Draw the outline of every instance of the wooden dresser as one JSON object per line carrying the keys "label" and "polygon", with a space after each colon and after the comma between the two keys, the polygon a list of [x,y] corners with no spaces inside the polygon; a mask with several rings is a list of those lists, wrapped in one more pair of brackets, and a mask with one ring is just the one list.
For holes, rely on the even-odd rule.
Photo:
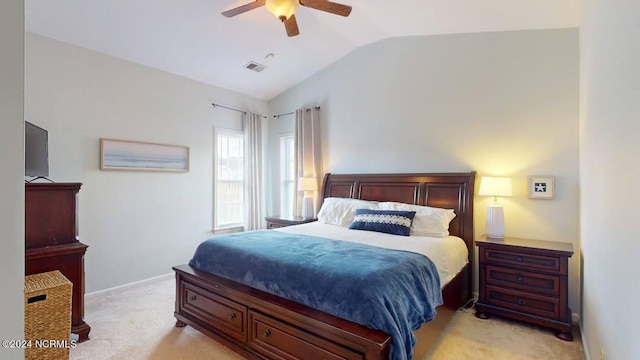
{"label": "wooden dresser", "polygon": [[79,335],[79,341],[87,340],[91,328],[84,321],[84,255],[88,246],[80,242],[78,238],[78,194],[82,183],[31,183],[25,185],[25,276],[49,271],[58,270],[73,283],[71,332]]}
{"label": "wooden dresser", "polygon": [[476,307],[476,316],[485,320],[491,314],[503,316],[555,329],[557,338],[569,341],[573,340],[572,333],[571,311],[568,306],[568,258],[574,254],[572,244],[568,243],[546,241],[505,237],[501,239],[484,238],[476,241],[479,251],[479,297]]}

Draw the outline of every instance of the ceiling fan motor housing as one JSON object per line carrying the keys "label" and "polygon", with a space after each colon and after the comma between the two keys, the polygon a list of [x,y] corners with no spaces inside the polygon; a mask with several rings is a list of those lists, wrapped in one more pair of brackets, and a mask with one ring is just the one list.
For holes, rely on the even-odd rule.
{"label": "ceiling fan motor housing", "polygon": [[265,7],[266,5],[267,10],[273,14],[279,19],[283,21],[289,19],[297,10],[299,6],[299,2],[296,0],[266,0]]}

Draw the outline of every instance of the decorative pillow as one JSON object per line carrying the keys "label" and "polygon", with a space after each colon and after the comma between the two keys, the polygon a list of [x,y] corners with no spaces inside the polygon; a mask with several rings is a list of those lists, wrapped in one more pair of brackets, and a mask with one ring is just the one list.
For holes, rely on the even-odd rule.
{"label": "decorative pillow", "polygon": [[318,222],[327,224],[336,225],[344,227],[349,227],[353,221],[356,213],[356,209],[378,209],[378,202],[366,201],[357,199],[345,198],[338,198],[330,197],[324,199],[322,206],[317,216]]}
{"label": "decorative pillow", "polygon": [[387,210],[414,211],[416,212],[411,228],[411,235],[437,237],[444,237],[449,235],[449,223],[456,217],[454,210],[415,205],[395,202],[384,202],[379,204],[380,209]]}
{"label": "decorative pillow", "polygon": [[416,213],[415,211],[376,210],[362,209],[357,209],[353,222],[349,228],[353,229],[373,231],[405,236],[409,236],[412,221]]}

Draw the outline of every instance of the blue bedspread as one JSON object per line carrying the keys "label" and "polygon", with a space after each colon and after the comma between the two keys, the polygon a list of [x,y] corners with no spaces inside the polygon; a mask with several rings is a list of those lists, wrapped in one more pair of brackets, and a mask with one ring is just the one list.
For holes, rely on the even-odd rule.
{"label": "blue bedspread", "polygon": [[436,306],[442,304],[440,281],[434,264],[425,256],[411,252],[392,250],[342,241],[292,234],[271,230],[258,230],[211,238],[200,244],[189,264],[197,268],[294,301],[333,315],[389,334],[392,338],[390,359],[397,360],[412,359],[412,349],[416,341],[412,331],[419,328],[421,324],[434,318]]}

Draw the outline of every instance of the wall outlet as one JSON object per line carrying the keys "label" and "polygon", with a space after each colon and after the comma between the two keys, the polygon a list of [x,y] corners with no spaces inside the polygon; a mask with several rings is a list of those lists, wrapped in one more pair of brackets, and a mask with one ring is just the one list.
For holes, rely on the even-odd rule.
{"label": "wall outlet", "polygon": [[605,352],[603,348],[601,348],[600,356],[600,360],[605,360]]}

